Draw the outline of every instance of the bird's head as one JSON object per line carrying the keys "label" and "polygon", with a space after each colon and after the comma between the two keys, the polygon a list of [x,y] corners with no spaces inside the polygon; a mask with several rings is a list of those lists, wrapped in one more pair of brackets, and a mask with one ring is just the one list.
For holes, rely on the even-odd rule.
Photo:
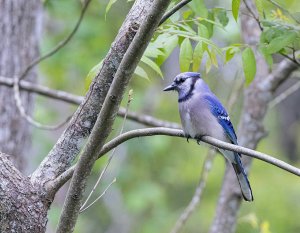
{"label": "bird's head", "polygon": [[196,84],[198,84],[198,86],[203,84],[205,85],[201,77],[200,73],[192,72],[184,72],[186,73],[182,73],[176,76],[174,80],[170,85],[163,89],[163,91],[169,91],[174,90],[178,92],[179,96],[179,101],[184,100],[190,98],[193,94],[194,89],[196,88]]}

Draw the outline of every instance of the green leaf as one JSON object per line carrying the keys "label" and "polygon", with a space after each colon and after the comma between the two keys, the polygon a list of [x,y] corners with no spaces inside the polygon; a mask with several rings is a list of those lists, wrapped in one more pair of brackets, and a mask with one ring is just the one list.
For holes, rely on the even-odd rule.
{"label": "green leaf", "polygon": [[215,22],[215,20],[214,15],[212,11],[209,11],[208,14],[207,20],[202,23],[203,24],[205,25],[208,31],[208,38],[211,38],[213,34],[213,29]]}
{"label": "green leaf", "polygon": [[247,47],[249,48],[244,49],[244,50],[242,53],[243,71],[244,69],[245,81],[246,85],[248,85],[251,83],[255,76],[256,72],[256,60],[253,52],[251,48]]}
{"label": "green leaf", "polygon": [[218,67],[218,63],[216,53],[214,49],[212,49],[209,54],[211,60],[213,65],[216,67]]}
{"label": "green leaf", "polygon": [[103,63],[103,60],[102,60],[90,70],[85,79],[85,89],[88,90],[90,85],[91,84],[93,80],[96,76],[101,68]]}
{"label": "green leaf", "polygon": [[146,72],[142,67],[138,66],[137,66],[134,73],[135,74],[138,76],[146,79],[149,80],[149,78]]}
{"label": "green leaf", "polygon": [[209,38],[209,34],[208,30],[206,26],[202,24],[199,24],[198,27],[198,35],[204,38],[208,38],[207,39]]}
{"label": "green leaf", "polygon": [[198,71],[201,64],[202,59],[203,55],[202,42],[198,42],[198,44],[196,46],[194,50],[193,57],[193,64],[192,69],[194,72]]}
{"label": "green leaf", "polygon": [[196,1],[192,1],[188,4],[194,12],[198,15],[202,17],[205,17],[206,18],[208,14],[208,11],[204,2],[204,0],[194,0]]}
{"label": "green leaf", "polygon": [[229,47],[226,51],[225,57],[225,61],[226,63],[232,59],[236,53],[240,51],[240,49],[236,47]]}
{"label": "green leaf", "polygon": [[191,33],[192,34],[196,34],[196,33],[190,26],[185,24],[180,24],[179,22],[178,26],[182,28],[186,31]]}
{"label": "green leaf", "polygon": [[292,44],[295,40],[297,37],[297,33],[292,31],[292,32],[289,33],[278,37],[270,41],[269,45],[266,46],[267,50],[268,53],[271,54],[279,52],[282,49],[287,46]]}
{"label": "green leaf", "polygon": [[106,7],[105,12],[105,21],[106,19],[107,13],[108,13],[112,6],[117,0],[109,0],[109,1]]}
{"label": "green leaf", "polygon": [[157,58],[159,56],[164,56],[165,54],[152,43],[150,43],[147,48],[144,54],[144,55],[148,57]]}
{"label": "green leaf", "polygon": [[206,74],[207,73],[210,71],[212,65],[211,61],[212,60],[208,57],[205,63]]}
{"label": "green leaf", "polygon": [[189,71],[190,64],[192,60],[193,55],[193,51],[191,43],[189,39],[187,38],[185,38],[182,43],[180,47],[180,51],[179,58],[180,69],[182,72]]}
{"label": "green leaf", "polygon": [[163,45],[162,50],[164,54],[165,55],[159,55],[157,58],[156,62],[159,66],[163,64],[164,62],[170,55],[176,47],[178,44],[178,36],[176,35],[172,35],[174,36],[168,37],[168,38]]}
{"label": "green leaf", "polygon": [[145,56],[144,55],[141,59],[141,61],[147,65],[152,69],[158,74],[159,74],[160,77],[163,77],[163,75],[159,66],[153,61],[149,58]]}
{"label": "green leaf", "polygon": [[263,18],[264,12],[262,0],[255,0],[255,4],[260,18]]}
{"label": "green leaf", "polygon": [[235,20],[237,21],[238,17],[239,10],[240,6],[240,0],[232,0],[232,13]]}
{"label": "green leaf", "polygon": [[267,52],[266,46],[261,46],[259,47],[260,51],[264,57],[266,61],[270,68],[271,69],[273,65],[273,60],[272,55]]}
{"label": "green leaf", "polygon": [[218,12],[217,15],[217,17],[219,21],[222,25],[223,27],[227,26],[228,22],[229,22],[229,18],[228,18],[226,10],[221,8]]}

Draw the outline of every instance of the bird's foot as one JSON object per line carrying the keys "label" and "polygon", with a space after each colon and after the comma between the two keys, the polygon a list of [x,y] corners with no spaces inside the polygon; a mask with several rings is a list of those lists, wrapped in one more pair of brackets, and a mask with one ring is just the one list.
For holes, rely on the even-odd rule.
{"label": "bird's foot", "polygon": [[186,135],[187,142],[189,143],[189,139],[192,137],[190,135]]}
{"label": "bird's foot", "polygon": [[201,143],[201,138],[205,135],[199,135],[201,136],[197,136],[196,141],[199,146]]}

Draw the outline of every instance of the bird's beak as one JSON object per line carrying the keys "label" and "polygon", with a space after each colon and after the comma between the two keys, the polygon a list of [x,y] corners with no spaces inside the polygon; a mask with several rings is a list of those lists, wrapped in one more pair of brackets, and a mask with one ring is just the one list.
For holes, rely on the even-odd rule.
{"label": "bird's beak", "polygon": [[172,84],[164,88],[163,91],[168,91],[175,90],[176,86],[173,82]]}

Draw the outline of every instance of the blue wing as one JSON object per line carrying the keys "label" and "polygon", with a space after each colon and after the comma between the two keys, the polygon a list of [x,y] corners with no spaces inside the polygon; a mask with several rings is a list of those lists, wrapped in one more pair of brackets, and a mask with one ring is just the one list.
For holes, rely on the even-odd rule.
{"label": "blue wing", "polygon": [[[210,93],[212,94],[206,95],[204,97],[208,103],[211,109],[212,114],[217,118],[219,123],[223,128],[227,136],[233,144],[237,144],[237,139],[233,126],[227,113],[225,109],[221,103],[214,94]],[[243,196],[246,201],[253,201],[253,196],[250,184],[245,171],[241,162],[240,157],[241,155],[238,153],[224,150],[220,150],[223,154],[232,164],[234,169],[237,176],[238,181],[240,185],[241,191]]]}
{"label": "blue wing", "polygon": [[233,126],[227,113],[225,109],[221,103],[217,98],[217,97],[212,94],[210,95],[205,95],[204,97],[210,105],[212,114],[218,119],[218,121],[223,128],[226,134],[230,140],[233,144],[237,144],[237,137],[234,130]]}

